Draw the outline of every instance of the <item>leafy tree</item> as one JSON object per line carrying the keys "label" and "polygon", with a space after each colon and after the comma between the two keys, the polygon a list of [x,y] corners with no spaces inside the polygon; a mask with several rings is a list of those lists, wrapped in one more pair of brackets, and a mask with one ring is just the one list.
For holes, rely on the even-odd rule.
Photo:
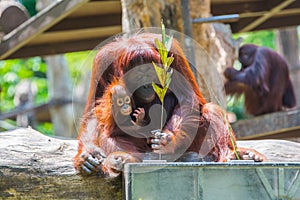
{"label": "leafy tree", "polygon": [[235,34],[233,36],[234,39],[236,39],[240,37],[243,38],[243,44],[249,44],[249,43],[258,45],[259,46],[265,46],[274,49],[276,49],[275,40],[275,32],[270,30],[263,30],[261,31],[251,32]]}
{"label": "leafy tree", "polygon": [[[15,93],[16,85],[23,79],[30,79],[37,87],[37,94],[35,100],[35,104],[40,104],[48,101],[48,93],[46,75],[46,65],[40,57],[35,57],[28,59],[17,59],[0,61],[0,85],[1,89],[0,98],[0,112],[6,112],[14,109],[14,105],[13,100]],[[45,132],[49,133],[52,131],[47,131]]]}
{"label": "leafy tree", "polygon": [[35,103],[39,104],[40,103],[47,101],[48,97],[47,83],[46,78],[46,65],[39,56],[34,58],[26,59],[25,60],[19,59],[0,61],[0,75],[1,73],[0,80],[1,89],[0,100],[1,98],[0,105],[0,111],[6,111],[10,110],[14,108],[13,99],[15,93],[15,89],[16,85],[21,81],[19,80],[30,78],[37,86],[38,90]]}

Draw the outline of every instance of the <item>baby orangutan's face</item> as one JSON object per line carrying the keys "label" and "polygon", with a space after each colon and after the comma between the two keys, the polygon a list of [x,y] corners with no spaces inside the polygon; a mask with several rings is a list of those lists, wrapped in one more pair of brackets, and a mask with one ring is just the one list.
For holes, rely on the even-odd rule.
{"label": "baby orangutan's face", "polygon": [[119,112],[123,115],[126,116],[130,115],[132,111],[131,100],[129,95],[127,95],[125,88],[124,88],[120,85],[116,85],[112,90],[112,97],[114,109],[115,112]]}

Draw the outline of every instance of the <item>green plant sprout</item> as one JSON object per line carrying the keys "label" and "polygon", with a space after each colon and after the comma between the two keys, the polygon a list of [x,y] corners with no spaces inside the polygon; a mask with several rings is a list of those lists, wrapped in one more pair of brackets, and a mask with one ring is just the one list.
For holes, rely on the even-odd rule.
{"label": "green plant sprout", "polygon": [[234,151],[235,154],[237,159],[240,160],[241,160],[238,154],[236,147],[236,145],[233,138],[232,129],[231,130],[230,125],[227,118],[226,119],[226,114],[224,118],[224,119],[226,123],[226,125],[228,129],[229,134],[231,143],[232,143]]}
{"label": "green plant sprout", "polygon": [[157,64],[152,61],[155,70],[160,83],[160,85],[156,84],[157,83],[152,82],[152,86],[155,92],[159,98],[162,104],[161,115],[161,119],[160,130],[164,129],[163,128],[163,114],[164,98],[171,82],[171,78],[173,71],[172,67],[171,69],[170,67],[174,59],[173,55],[169,56],[168,58],[168,53],[171,47],[173,37],[171,36],[167,36],[165,33],[165,27],[162,21],[161,23],[162,35],[162,41],[158,40],[160,39],[155,39],[155,43],[156,47],[157,48],[160,55],[162,66],[162,67],[158,66]]}

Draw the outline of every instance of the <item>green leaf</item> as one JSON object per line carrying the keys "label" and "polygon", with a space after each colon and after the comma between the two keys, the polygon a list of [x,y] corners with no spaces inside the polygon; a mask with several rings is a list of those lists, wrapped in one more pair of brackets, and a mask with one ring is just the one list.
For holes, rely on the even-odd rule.
{"label": "green leaf", "polygon": [[166,40],[165,38],[165,43],[163,43],[165,46],[168,52],[170,51],[172,44],[172,42],[173,36],[165,36]]}
{"label": "green leaf", "polygon": [[167,67],[171,67],[170,66],[174,60],[174,57],[168,57],[167,60]]}
{"label": "green leaf", "polygon": [[152,86],[155,92],[158,96],[161,102],[163,102],[165,94],[165,93],[164,89],[160,87],[156,84],[153,82],[152,81]]}
{"label": "green leaf", "polygon": [[166,73],[166,81],[165,79],[166,83],[165,81],[165,87],[167,87],[168,88],[171,81],[171,77],[173,72],[173,69],[170,70],[170,71]]}
{"label": "green leaf", "polygon": [[160,83],[161,83],[162,86],[166,85],[165,84],[166,75],[164,69],[160,67],[153,62],[152,63],[153,65],[157,75]]}
{"label": "green leaf", "polygon": [[155,39],[155,44],[157,49],[158,49],[161,59],[163,66],[164,64],[164,67],[167,62],[168,51],[166,49],[164,45],[159,39]]}
{"label": "green leaf", "polygon": [[161,22],[162,36],[162,42],[164,45],[166,41],[165,32],[165,26],[162,20]]}
{"label": "green leaf", "polygon": [[161,101],[162,103],[164,100],[164,98],[166,93],[168,89],[168,87],[164,87],[162,90],[164,91],[162,91],[163,95]]}
{"label": "green leaf", "polygon": [[167,80],[167,82],[165,88],[167,91],[171,82],[171,79]]}

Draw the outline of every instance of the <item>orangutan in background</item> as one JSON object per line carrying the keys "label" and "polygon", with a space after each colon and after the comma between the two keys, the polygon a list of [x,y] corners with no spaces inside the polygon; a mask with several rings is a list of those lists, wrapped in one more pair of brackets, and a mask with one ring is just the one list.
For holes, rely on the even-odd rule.
{"label": "orangutan in background", "polygon": [[245,94],[245,106],[246,112],[255,116],[280,111],[286,108],[292,108],[296,106],[296,99],[292,83],[289,77],[289,71],[287,63],[283,57],[271,49],[250,44],[245,44],[239,50],[239,60],[242,65],[241,70],[237,70],[231,67],[226,69],[224,73],[225,77],[228,79],[225,85],[225,90],[228,95],[238,95]]}

